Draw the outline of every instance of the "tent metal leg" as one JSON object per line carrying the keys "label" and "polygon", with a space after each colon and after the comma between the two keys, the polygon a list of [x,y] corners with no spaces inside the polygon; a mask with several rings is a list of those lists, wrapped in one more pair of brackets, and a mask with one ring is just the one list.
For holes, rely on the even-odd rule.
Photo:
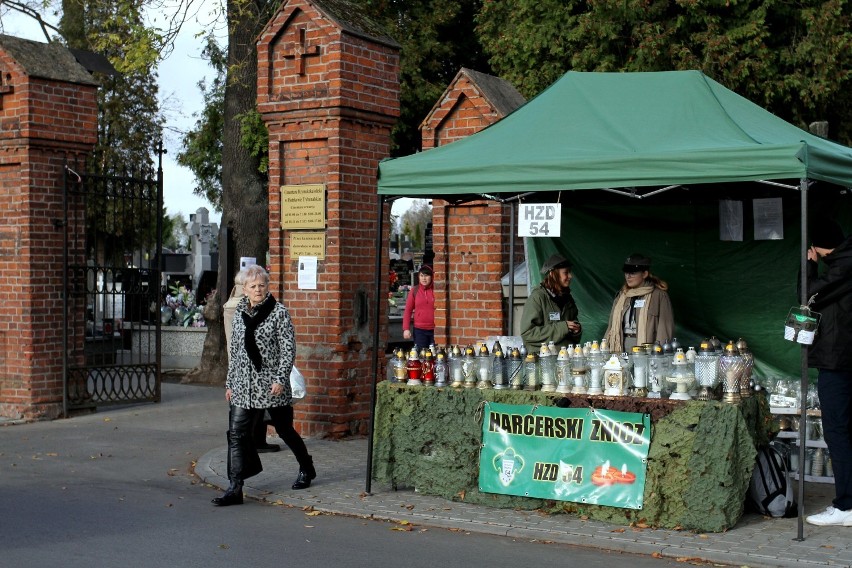
{"label": "tent metal leg", "polygon": [[370,388],[370,416],[368,426],[368,445],[365,490],[367,494],[371,493],[373,450],[373,436],[375,417],[376,395],[376,384],[378,375],[379,341],[379,320],[381,312],[382,290],[382,285],[385,281],[382,277],[381,270],[382,264],[383,242],[382,236],[383,230],[384,208],[383,198],[379,195],[377,208],[379,214],[376,235],[375,288],[375,305],[373,313],[373,358],[371,367]]}
{"label": "tent metal leg", "polygon": [[[808,180],[803,177],[800,181],[800,213],[801,217],[800,272],[800,305],[806,305],[808,297],[807,282],[808,220]],[[805,435],[805,429],[800,428],[798,450],[799,455],[798,459],[799,469],[797,498],[798,504],[798,511],[797,536],[795,540],[804,541],[804,490],[805,480],[804,469],[806,444]],[[807,397],[809,384],[808,375],[808,348],[807,344],[802,344],[800,359],[801,367],[800,424],[806,424],[807,418]]]}

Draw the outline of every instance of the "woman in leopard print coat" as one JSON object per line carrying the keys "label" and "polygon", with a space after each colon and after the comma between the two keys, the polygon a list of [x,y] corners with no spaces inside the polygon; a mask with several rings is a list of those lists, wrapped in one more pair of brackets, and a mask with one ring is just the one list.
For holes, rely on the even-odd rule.
{"label": "woman in leopard print coat", "polygon": [[223,506],[241,504],[243,500],[242,489],[244,481],[263,470],[253,439],[254,426],[263,416],[264,410],[268,411],[278,434],[291,449],[301,468],[293,489],[307,488],[316,475],[311,458],[303,441],[293,426],[293,413],[289,375],[295,358],[295,334],[288,310],[269,293],[269,274],[261,267],[256,265],[248,268],[240,274],[245,296],[239,302],[235,310],[229,353],[229,364],[226,382],[226,399],[230,405],[228,439],[228,472],[230,485],[223,496],[213,499],[214,505]]}

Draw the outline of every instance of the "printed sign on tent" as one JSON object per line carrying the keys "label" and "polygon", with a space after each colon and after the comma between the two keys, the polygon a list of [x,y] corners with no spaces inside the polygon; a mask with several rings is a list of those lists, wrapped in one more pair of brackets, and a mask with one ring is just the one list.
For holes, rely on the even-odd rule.
{"label": "printed sign on tent", "polygon": [[518,237],[550,237],[552,238],[561,236],[561,203],[544,203],[542,204],[519,204],[518,229]]}
{"label": "printed sign on tent", "polygon": [[487,403],[483,424],[479,471],[479,489],[484,492],[586,503],[636,509],[642,509],[650,435],[650,415],[588,408],[581,409]]}

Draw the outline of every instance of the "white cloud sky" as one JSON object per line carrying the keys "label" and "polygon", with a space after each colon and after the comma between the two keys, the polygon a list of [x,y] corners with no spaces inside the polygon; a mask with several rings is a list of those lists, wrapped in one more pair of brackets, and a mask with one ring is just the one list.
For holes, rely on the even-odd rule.
{"label": "white cloud sky", "polygon": [[[163,163],[164,179],[164,204],[169,214],[180,212],[186,219],[200,207],[208,208],[212,222],[219,222],[221,215],[215,212],[207,200],[193,194],[194,177],[190,170],[176,164],[175,158],[180,149],[180,135],[174,131],[185,132],[196,122],[192,115],[203,109],[203,99],[196,84],[207,76],[209,84],[214,75],[212,68],[200,57],[204,39],[194,36],[210,27],[210,19],[203,7],[197,11],[199,22],[193,19],[184,25],[176,41],[174,50],[158,68],[160,98],[164,103],[167,120],[164,144],[167,150]],[[35,21],[14,11],[3,12],[2,23],[4,34],[42,42],[46,41],[41,29]],[[47,10],[44,18],[53,24],[58,20]]]}

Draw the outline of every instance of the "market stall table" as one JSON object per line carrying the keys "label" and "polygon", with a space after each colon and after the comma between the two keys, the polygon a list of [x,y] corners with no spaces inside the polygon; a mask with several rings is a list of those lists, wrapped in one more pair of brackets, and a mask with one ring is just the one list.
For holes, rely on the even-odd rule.
{"label": "market stall table", "polygon": [[[416,387],[384,381],[378,385],[374,437],[373,479],[394,485],[414,487],[417,491],[454,500],[503,508],[538,509],[548,513],[570,513],[617,524],[717,532],[732,528],[743,514],[744,501],[756,458],[756,446],[766,444],[776,428],[764,395],[745,398],[739,406],[716,401],[677,401],[662,399],[557,394],[534,391]],[[652,432],[642,510],[636,510],[480,492],[478,486],[478,459],[482,433],[481,414],[485,401],[509,404],[554,406],[561,399],[575,409],[589,407],[651,414]]]}

